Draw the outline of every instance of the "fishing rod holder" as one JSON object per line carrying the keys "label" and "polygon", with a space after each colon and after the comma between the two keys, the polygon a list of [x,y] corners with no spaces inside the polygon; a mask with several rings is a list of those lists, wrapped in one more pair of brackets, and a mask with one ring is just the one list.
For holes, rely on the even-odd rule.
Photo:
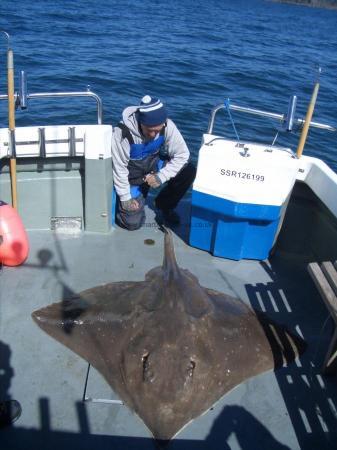
{"label": "fishing rod holder", "polygon": [[[224,109],[228,109],[235,111],[267,118],[271,119],[276,120],[282,123],[284,130],[289,132],[293,130],[294,124],[300,127],[304,126],[305,120],[304,118],[295,118],[295,114],[297,99],[296,95],[290,98],[287,114],[279,114],[262,110],[255,109],[247,107],[240,106],[227,102],[226,104],[222,103],[214,107],[211,113],[208,126],[207,134],[212,134],[216,115],[219,110]],[[337,130],[336,128],[329,125],[311,121],[310,123],[310,127],[322,129],[332,132],[336,132]]]}
{"label": "fishing rod holder", "polygon": [[[97,124],[101,125],[103,121],[103,110],[102,101],[100,97],[90,89],[90,86],[88,86],[86,91],[55,92],[45,92],[28,94],[27,87],[27,78],[25,72],[21,70],[20,75],[20,87],[19,92],[15,92],[15,105],[17,110],[19,108],[23,110],[28,108],[28,100],[32,99],[49,98],[81,97],[88,97],[92,98],[96,101],[97,109]],[[0,95],[0,100],[8,100],[8,95]]]}
{"label": "fishing rod holder", "polygon": [[296,107],[297,103],[297,95],[296,97],[295,95],[291,97],[289,101],[287,115],[285,116],[284,123],[284,127],[285,131],[290,132],[293,130],[293,126],[295,118]]}
{"label": "fishing rod holder", "polygon": [[28,105],[27,100],[28,100],[27,83],[27,77],[25,71],[20,71],[20,86],[19,95],[17,96],[16,103],[16,108],[20,107],[23,111],[23,109],[27,109]]}

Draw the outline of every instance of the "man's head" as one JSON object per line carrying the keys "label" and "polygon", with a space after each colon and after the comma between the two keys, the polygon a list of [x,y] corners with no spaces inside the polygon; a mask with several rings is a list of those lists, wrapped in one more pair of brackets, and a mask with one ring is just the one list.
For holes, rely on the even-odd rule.
{"label": "man's head", "polygon": [[140,124],[143,134],[147,138],[153,139],[161,130],[165,124],[167,117],[167,112],[165,107],[163,103],[157,98],[152,97],[146,94],[141,100],[138,110],[138,120]]}

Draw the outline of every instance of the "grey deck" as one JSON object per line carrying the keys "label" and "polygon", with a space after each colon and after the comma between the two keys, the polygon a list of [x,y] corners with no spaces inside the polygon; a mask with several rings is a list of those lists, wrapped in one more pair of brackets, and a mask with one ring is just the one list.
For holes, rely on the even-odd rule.
{"label": "grey deck", "polygon": [[[76,355],[43,333],[32,321],[31,314],[33,310],[59,300],[66,295],[108,282],[126,280],[142,280],[149,269],[161,264],[163,255],[163,233],[156,227],[152,210],[147,210],[147,222],[143,228],[134,232],[117,229],[106,235],[87,233],[72,235],[38,231],[29,232],[31,249],[29,258],[23,266],[15,268],[4,267],[0,273],[0,363],[0,397],[19,399],[23,409],[22,417],[12,426],[0,430],[1,449],[153,449],[155,445],[150,433],[140,419],[125,406],[107,404],[82,402],[87,363]],[[256,309],[266,311],[269,316],[302,334],[309,347],[300,359],[286,368],[266,373],[251,379],[237,387],[223,398],[209,411],[186,426],[170,444],[169,449],[250,449],[335,449],[337,440],[337,379],[320,376],[320,370],[332,328],[328,319],[328,313],[306,270],[306,262],[289,253],[277,251],[269,261],[232,261],[213,257],[208,253],[188,246],[186,242],[188,228],[185,220],[183,226],[175,232],[174,239],[177,259],[180,266],[188,269],[196,275],[202,285],[239,297]],[[101,376],[92,368],[87,393],[90,397],[114,398],[114,394]],[[154,239],[154,246],[143,243],[146,238]]]}

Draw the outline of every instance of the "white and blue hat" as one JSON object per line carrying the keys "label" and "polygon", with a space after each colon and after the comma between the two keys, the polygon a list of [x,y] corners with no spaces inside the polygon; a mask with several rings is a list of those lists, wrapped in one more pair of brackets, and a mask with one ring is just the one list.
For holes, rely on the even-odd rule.
{"label": "white and blue hat", "polygon": [[154,126],[164,124],[168,117],[166,109],[164,105],[160,99],[152,97],[146,94],[141,100],[138,110],[138,119],[140,123],[146,126]]}

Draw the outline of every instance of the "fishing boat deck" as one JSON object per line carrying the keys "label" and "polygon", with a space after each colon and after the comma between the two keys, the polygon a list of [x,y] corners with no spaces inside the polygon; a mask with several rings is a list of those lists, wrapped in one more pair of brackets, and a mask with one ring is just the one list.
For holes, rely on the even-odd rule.
{"label": "fishing boat deck", "polygon": [[[163,234],[156,223],[153,211],[148,208],[146,224],[139,230],[131,232],[118,228],[107,234],[81,232],[76,234],[35,230],[29,232],[30,254],[25,264],[16,268],[3,267],[0,274],[1,292],[1,322],[0,335],[1,357],[1,398],[15,398],[22,404],[22,417],[12,426],[0,430],[3,449],[40,448],[103,449],[153,449],[155,444],[148,429],[137,416],[122,404],[82,401],[88,364],[75,354],[45,334],[36,326],[31,317],[33,311],[74,293],[97,285],[114,281],[143,280],[148,270],[161,264],[163,256]],[[287,367],[265,373],[246,381],[227,394],[209,411],[186,426],[170,444],[169,449],[293,449],[335,448],[337,433],[337,381],[335,376],[329,377],[322,376],[320,370],[332,331],[332,321],[307,271],[307,259],[278,247],[270,259],[263,261],[244,260],[236,261],[219,258],[187,245],[189,206],[185,202],[179,210],[184,217],[179,228],[173,228],[175,248],[178,264],[195,274],[202,285],[240,298],[248,304],[303,336],[309,347],[301,357]],[[86,394],[89,398],[114,399],[114,394],[101,375],[91,367]]]}

